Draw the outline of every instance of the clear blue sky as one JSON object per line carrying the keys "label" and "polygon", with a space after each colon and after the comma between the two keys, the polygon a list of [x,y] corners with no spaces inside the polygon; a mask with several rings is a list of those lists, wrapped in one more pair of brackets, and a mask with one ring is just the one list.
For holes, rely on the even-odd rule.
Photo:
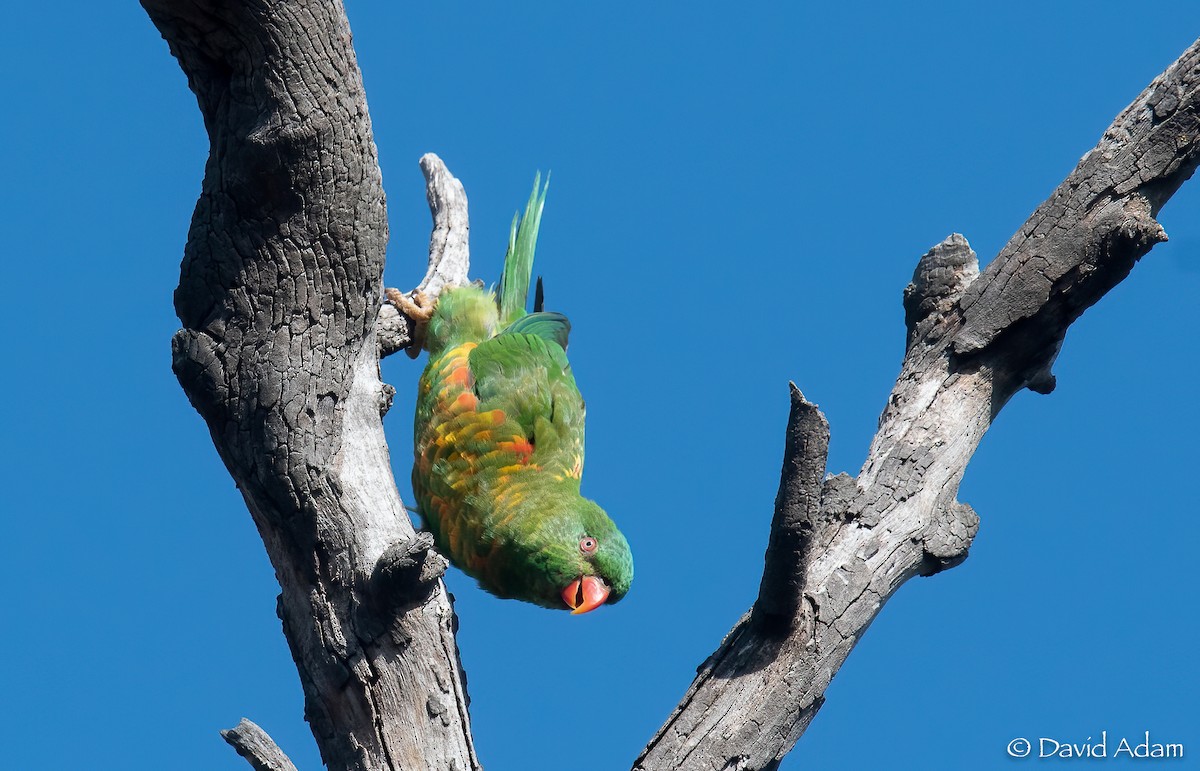
{"label": "clear blue sky", "polygon": [[[573,318],[572,359],[590,411],[585,491],[613,512],[635,549],[638,579],[625,602],[580,619],[490,597],[452,571],[479,754],[488,769],[625,769],[756,592],[781,457],[789,378],[824,409],[833,429],[829,471],[857,471],[903,352],[902,291],[920,254],[951,232],[963,232],[986,262],[1127,104],[1200,33],[1196,2],[1081,2],[978,4],[722,3],[420,4],[353,0],[349,9],[388,191],[392,231],[387,282],[406,289],[421,277],[429,227],[417,157],[434,150],[464,182],[470,198],[475,275],[495,281],[509,223],[538,169],[554,171],[538,258],[550,305]],[[240,498],[169,370],[173,288],[208,145],[183,74],[137,4],[70,1],[12,5],[1,59],[6,350],[2,360],[5,591],[0,598],[0,765],[14,769],[248,769],[216,734],[246,715],[266,728],[303,770],[319,767],[296,676],[275,616],[275,578]],[[1195,469],[1200,311],[1200,179],[1172,199],[1160,218],[1171,237],[1072,329],[1056,368],[1060,386],[1052,396],[1017,395],[982,444],[960,493],[982,516],[982,529],[964,566],[901,588],[830,687],[826,704],[783,768],[1020,768],[1004,752],[1013,737],[1151,737],[1186,744],[1185,768],[1200,765]],[[399,356],[383,366],[398,395],[386,423],[401,489],[407,494],[412,395],[419,366]]]}

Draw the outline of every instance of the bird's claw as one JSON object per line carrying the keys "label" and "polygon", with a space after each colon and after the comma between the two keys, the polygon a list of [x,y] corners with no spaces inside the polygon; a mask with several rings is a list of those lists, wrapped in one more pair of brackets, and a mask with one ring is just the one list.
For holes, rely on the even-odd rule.
{"label": "bird's claw", "polygon": [[411,337],[412,341],[407,348],[407,352],[410,358],[416,358],[423,348],[426,328],[436,306],[436,300],[430,300],[421,290],[414,290],[410,296],[393,288],[385,288],[384,293],[388,302],[412,321]]}

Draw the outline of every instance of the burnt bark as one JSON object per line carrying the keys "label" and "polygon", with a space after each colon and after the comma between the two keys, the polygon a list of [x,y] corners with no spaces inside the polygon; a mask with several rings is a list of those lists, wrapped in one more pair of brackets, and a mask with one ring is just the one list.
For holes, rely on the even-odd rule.
{"label": "burnt bark", "polygon": [[214,444],[246,500],[280,582],[279,615],[305,690],[305,711],[327,768],[360,771],[407,768],[478,769],[469,729],[466,692],[454,638],[454,614],[437,576],[426,576],[428,591],[411,591],[402,611],[381,615],[372,580],[379,558],[415,536],[391,474],[381,420],[391,395],[379,380],[377,332],[387,231],[384,196],[365,100],[344,11],[340,2],[264,2],[144,0],[143,5],[171,47],[195,93],[212,148],[185,250],[175,307],[183,326],[172,341],[174,369],[192,404],[208,424]]}

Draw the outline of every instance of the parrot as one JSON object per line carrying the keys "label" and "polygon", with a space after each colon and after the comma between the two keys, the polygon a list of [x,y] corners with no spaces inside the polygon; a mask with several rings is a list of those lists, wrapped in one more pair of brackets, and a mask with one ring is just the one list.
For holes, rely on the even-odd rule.
{"label": "parrot", "polygon": [[523,215],[514,215],[500,281],[494,292],[478,284],[444,288],[425,321],[423,346],[429,357],[418,384],[414,432],[413,487],[417,508],[439,551],[492,595],[581,614],[624,598],[634,576],[630,545],[603,508],[580,493],[584,453],[585,406],[566,355],[570,323],[564,315],[543,310],[542,281],[538,278],[533,313],[525,311],[535,249],[548,183],[540,188],[539,173]]}

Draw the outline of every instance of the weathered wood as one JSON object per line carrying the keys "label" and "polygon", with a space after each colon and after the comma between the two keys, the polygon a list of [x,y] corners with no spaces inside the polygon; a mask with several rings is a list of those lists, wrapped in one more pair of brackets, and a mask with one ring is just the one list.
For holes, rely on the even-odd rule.
{"label": "weathered wood", "polygon": [[[955,498],[967,464],[991,422],[1014,393],[1024,387],[1044,393],[1054,387],[1050,368],[1071,322],[1126,276],[1137,260],[1166,236],[1153,216],[1200,162],[1200,42],[1196,43],[1119,116],[1098,144],[1010,241],[982,275],[966,240],[955,233],[922,257],[904,297],[909,340],[902,367],[859,475],[825,480],[819,512],[807,511],[802,518],[813,558],[791,560],[802,574],[781,576],[770,569],[773,545],[791,538],[796,524],[776,514],[759,601],[802,586],[797,618],[785,635],[756,623],[758,605],[740,621],[700,670],[685,696],[636,761],[637,771],[774,768],[803,732],[822,703],[827,685],[888,597],[911,576],[936,573],[963,561],[978,527],[978,516]],[[814,463],[784,463],[781,490],[807,488]]]}
{"label": "weathered wood", "polygon": [[[430,242],[428,268],[425,277],[411,294],[423,296],[427,301],[435,300],[444,287],[467,285],[469,272],[469,225],[467,199],[461,182],[452,175],[438,156],[428,152],[420,160],[420,166],[425,176],[427,198],[434,224]],[[378,333],[381,358],[413,345],[412,321],[393,305],[385,303],[380,310]]]}
{"label": "weathered wood", "polygon": [[822,482],[825,472],[829,439],[829,425],[817,406],[808,402],[794,383],[790,385],[791,406],[786,434],[781,481],[775,504],[775,512],[765,556],[759,597],[754,605],[754,618],[758,623],[787,629],[797,620],[802,600],[805,565],[812,556],[813,536],[820,523]]}
{"label": "weathered wood", "polygon": [[191,402],[208,424],[215,446],[246,500],[282,587],[278,610],[305,692],[305,711],[328,769],[364,771],[407,768],[478,769],[470,735],[464,682],[455,647],[453,610],[440,582],[398,616],[377,617],[369,583],[382,554],[415,536],[393,480],[380,417],[391,397],[379,380],[377,331],[387,230],[383,190],[361,80],[343,7],[337,0],[143,0],[143,5],[176,56],[198,101],[212,147],[185,251],[175,306],[183,326],[173,340],[173,367]]}
{"label": "weathered wood", "polygon": [[243,718],[235,728],[221,731],[221,735],[242,757],[246,758],[255,771],[297,771],[296,767],[264,730],[250,720]]}

